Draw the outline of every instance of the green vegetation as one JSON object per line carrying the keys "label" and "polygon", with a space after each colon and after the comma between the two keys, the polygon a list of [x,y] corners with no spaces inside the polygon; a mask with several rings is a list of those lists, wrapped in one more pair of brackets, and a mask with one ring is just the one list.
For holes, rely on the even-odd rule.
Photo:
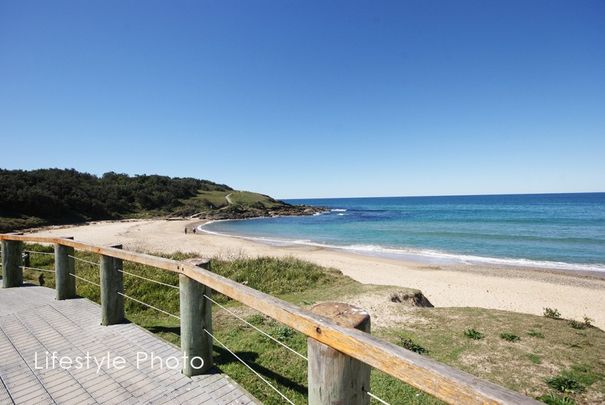
{"label": "green vegetation", "polygon": [[464,331],[464,335],[469,338],[475,340],[479,340],[483,338],[484,338],[485,335],[482,333],[476,330],[471,328],[472,329],[467,329]]}
{"label": "green vegetation", "polygon": [[426,348],[415,342],[411,339],[406,337],[401,337],[399,343],[400,345],[406,349],[419,354],[424,354],[429,352]]}
{"label": "green vegetation", "polygon": [[570,377],[559,375],[560,376],[553,377],[546,380],[546,383],[552,388],[558,391],[566,393],[572,393],[584,391],[584,386],[574,379]]}
{"label": "green vegetation", "polygon": [[0,216],[2,220],[1,232],[20,227],[79,222],[90,220],[113,219],[136,216],[167,215],[183,206],[182,201],[196,196],[199,191],[232,191],[228,186],[191,178],[175,178],[153,175],[130,176],[111,172],[99,177],[74,170],[48,169],[30,171],[14,170],[0,170]]}
{"label": "green vegetation", "polygon": [[568,321],[569,324],[572,328],[582,330],[582,329],[586,329],[587,326],[586,323],[578,321],[572,319]]}
{"label": "green vegetation", "polygon": [[537,354],[530,353],[528,356],[528,357],[532,363],[537,364],[541,364],[542,361],[540,356],[536,355]]}
{"label": "green vegetation", "polygon": [[[368,308],[379,306],[372,314],[372,333],[381,338],[417,351],[424,349],[423,355],[546,402],[556,404],[596,404],[605,402],[605,332],[595,327],[578,330],[566,326],[559,320],[538,316],[479,308],[418,308],[407,302],[391,302],[391,295],[404,290],[398,287],[362,285],[334,270],[324,268],[298,260],[260,258],[212,262],[212,271],[297,304],[309,306],[316,302],[331,300],[349,302]],[[223,342],[297,403],[306,402],[306,362],[216,306],[213,312],[214,333]],[[296,331],[215,292],[214,298],[223,305],[300,353],[306,354],[306,337]],[[277,395],[217,344],[214,349],[217,366],[264,403],[273,404],[283,403]],[[441,402],[381,372],[372,370],[372,392],[391,403],[436,404]],[[179,344],[179,328],[178,321],[127,299],[126,310],[129,319],[174,344]],[[127,294],[176,314],[179,310],[178,291],[125,275],[125,288]],[[125,262],[126,271],[177,286],[179,278],[173,273]],[[76,273],[93,281],[98,281],[98,268],[78,261]],[[98,287],[78,281],[78,293],[94,301],[99,301]],[[32,266],[52,269],[53,257],[31,254]],[[482,339],[475,341],[462,332],[481,324]],[[512,344],[500,338],[502,332],[517,336],[534,336]],[[37,284],[40,273],[28,270],[24,273],[28,280]],[[96,255],[77,253],[79,257],[98,263]],[[44,273],[46,286],[54,287],[53,275]],[[29,245],[27,249],[53,251],[50,247]],[[178,254],[170,257],[184,260],[190,255]],[[562,393],[558,387],[568,390]]]}
{"label": "green vegetation", "polygon": [[154,175],[131,176],[109,172],[99,177],[74,170],[46,169],[29,171],[0,169],[0,233],[23,228],[55,224],[79,223],[84,221],[163,216],[193,216],[222,219],[277,215],[302,214],[312,208],[294,206],[275,200],[265,195],[242,191],[236,191],[225,185],[192,178],[176,178]]}
{"label": "green vegetation", "polygon": [[560,319],[561,315],[559,311],[555,308],[555,309],[546,307],[548,308],[544,308],[544,314],[543,312],[544,317],[550,318],[553,319]]}
{"label": "green vegetation", "polygon": [[511,342],[516,342],[520,341],[520,337],[514,334],[506,332],[504,332],[500,334],[500,337],[505,340]]}
{"label": "green vegetation", "polygon": [[544,339],[544,336],[542,332],[533,330],[529,330],[527,334],[528,336],[535,337],[539,338]]}
{"label": "green vegetation", "polygon": [[557,395],[558,394],[550,393],[549,394],[539,397],[538,399],[542,401],[549,405],[574,405],[577,403],[571,398],[566,396],[562,397]]}

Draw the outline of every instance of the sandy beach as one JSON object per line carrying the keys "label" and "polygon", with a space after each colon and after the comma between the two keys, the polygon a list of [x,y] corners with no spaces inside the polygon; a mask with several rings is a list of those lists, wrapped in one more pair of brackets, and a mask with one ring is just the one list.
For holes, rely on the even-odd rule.
{"label": "sandy beach", "polygon": [[43,230],[34,232],[39,235],[72,236],[77,240],[103,245],[107,244],[122,243],[125,249],[152,253],[156,252],[169,253],[178,251],[197,254],[202,257],[220,257],[226,259],[241,257],[271,256],[278,257],[292,256],[321,265],[339,269],[345,274],[362,283],[400,286],[419,289],[436,307],[481,307],[541,315],[545,307],[557,308],[563,317],[581,320],[585,315],[593,319],[596,326],[605,329],[605,279],[594,276],[553,271],[548,269],[516,268],[480,265],[430,265],[385,258],[366,256],[344,251],[319,247],[303,246],[272,246],[240,238],[206,234],[201,232],[184,234],[184,227],[194,225],[190,221],[144,220],[102,222]]}

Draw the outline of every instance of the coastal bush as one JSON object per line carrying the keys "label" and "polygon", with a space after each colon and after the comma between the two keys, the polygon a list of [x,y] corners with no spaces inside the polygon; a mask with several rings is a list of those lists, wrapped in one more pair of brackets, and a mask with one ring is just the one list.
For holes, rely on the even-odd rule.
{"label": "coastal bush", "polygon": [[500,337],[505,340],[511,342],[515,342],[520,341],[520,337],[511,333],[505,332],[504,332],[500,334]]}
{"label": "coastal bush", "polygon": [[579,382],[575,379],[571,377],[563,375],[560,375],[553,377],[546,380],[547,385],[552,388],[558,391],[566,393],[576,393],[584,391],[585,387]]}
{"label": "coastal bush", "polygon": [[400,337],[400,345],[406,349],[419,354],[424,354],[428,353],[428,350],[422,346],[413,341],[412,339],[404,337]]}
{"label": "coastal bush", "polygon": [[553,319],[560,319],[561,315],[559,311],[555,308],[550,308],[546,307],[548,308],[544,308],[544,314],[543,312],[544,317],[550,318]]}
{"label": "coastal bush", "polygon": [[583,318],[585,326],[588,327],[592,327],[592,323],[594,320],[586,316],[583,317]]}
{"label": "coastal bush", "polygon": [[582,330],[582,329],[586,329],[587,326],[586,323],[578,321],[571,319],[573,320],[569,320],[569,324],[572,328]]}
{"label": "coastal bush", "polygon": [[482,333],[476,330],[471,328],[464,331],[464,335],[469,338],[471,339],[478,340],[482,339],[485,335]]}
{"label": "coastal bush", "polygon": [[225,185],[192,178],[174,178],[156,175],[142,175],[132,176],[110,172],[99,177],[71,169],[44,169],[28,171],[0,169],[0,216],[16,219],[11,223],[0,222],[0,231],[7,231],[9,226],[16,228],[32,224],[41,225],[45,224],[83,222],[88,220],[115,219],[145,213],[166,214],[183,205],[183,201],[193,197],[201,190],[214,190],[229,191],[233,189]]}

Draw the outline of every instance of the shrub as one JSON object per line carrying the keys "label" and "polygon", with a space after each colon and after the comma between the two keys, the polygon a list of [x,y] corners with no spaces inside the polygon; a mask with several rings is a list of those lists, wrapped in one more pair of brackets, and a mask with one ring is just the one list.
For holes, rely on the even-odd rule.
{"label": "shrub", "polygon": [[482,339],[485,335],[482,333],[472,328],[464,331],[464,335],[469,338],[471,339],[478,340]]}
{"label": "shrub", "polygon": [[504,332],[500,334],[500,337],[505,340],[511,342],[515,342],[520,341],[520,337],[516,335],[506,332]]}
{"label": "shrub", "polygon": [[582,322],[574,320],[569,320],[569,324],[572,328],[577,329],[584,329],[588,326],[583,322]]}
{"label": "shrub", "polygon": [[423,354],[428,353],[428,350],[422,346],[416,343],[411,339],[403,337],[401,337],[400,340],[400,345],[406,349],[414,352],[419,354]]}
{"label": "shrub", "polygon": [[254,325],[263,325],[265,322],[265,317],[261,314],[254,314],[250,316],[247,319],[248,322]]}
{"label": "shrub", "polygon": [[544,336],[542,332],[533,330],[531,330],[526,334],[533,337],[541,338],[544,338]]}
{"label": "shrub", "polygon": [[553,377],[546,380],[547,385],[552,388],[558,391],[566,393],[571,393],[582,392],[586,388],[575,379],[568,376],[559,375],[554,377]]}
{"label": "shrub", "polygon": [[294,334],[294,330],[288,327],[284,326],[281,326],[277,328],[276,336],[277,335],[277,340],[286,340],[293,336]]}
{"label": "shrub", "polygon": [[551,393],[550,393],[537,398],[541,401],[549,405],[575,405],[575,401],[571,398],[566,396],[565,397],[561,397],[555,394]]}
{"label": "shrub", "polygon": [[532,363],[537,364],[541,364],[542,361],[541,360],[540,356],[539,356],[535,354],[529,354],[528,357]]}
{"label": "shrub", "polygon": [[586,327],[591,327],[594,320],[586,316],[584,316],[583,321],[584,319],[584,323]]}
{"label": "shrub", "polygon": [[544,317],[550,318],[553,319],[560,319],[561,314],[560,313],[557,309],[550,308],[546,307],[548,308],[544,308],[544,314],[543,312]]}

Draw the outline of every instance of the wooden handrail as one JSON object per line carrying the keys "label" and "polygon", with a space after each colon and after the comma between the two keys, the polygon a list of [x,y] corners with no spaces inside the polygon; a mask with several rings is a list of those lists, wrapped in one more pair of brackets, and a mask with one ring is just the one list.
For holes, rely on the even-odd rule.
{"label": "wooden handrail", "polygon": [[0,234],[0,240],[6,240],[55,244],[72,247],[78,250],[99,254],[158,268],[187,276],[300,332],[341,352],[403,381],[448,403],[483,404],[539,404],[535,400],[495,384],[480,379],[467,373],[425,357],[355,329],[340,326],[328,319],[297,306],[191,264],[146,254],[90,244],[62,238],[7,234]]}

